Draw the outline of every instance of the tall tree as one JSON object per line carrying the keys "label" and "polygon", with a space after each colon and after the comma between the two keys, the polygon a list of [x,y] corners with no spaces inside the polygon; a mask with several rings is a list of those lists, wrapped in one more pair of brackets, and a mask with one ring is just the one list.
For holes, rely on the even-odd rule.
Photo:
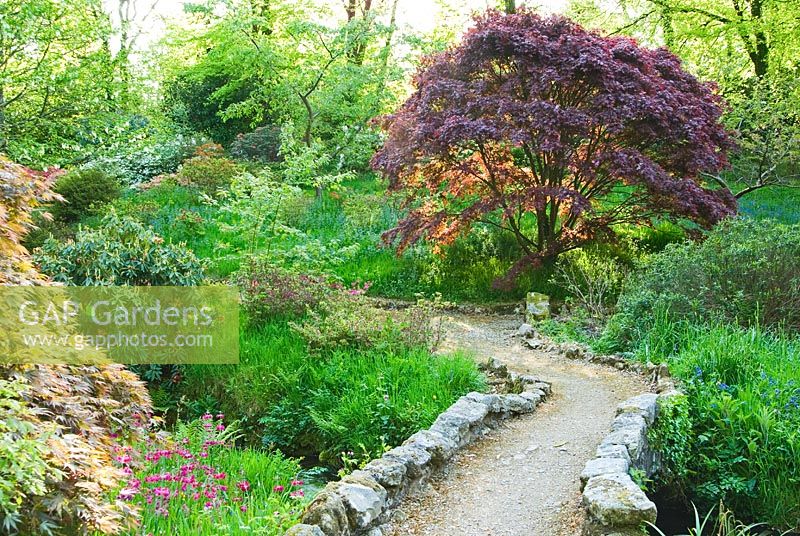
{"label": "tall tree", "polygon": [[665,44],[683,59],[688,69],[701,77],[718,81],[720,90],[730,105],[725,115],[725,123],[735,131],[738,148],[731,156],[734,171],[712,176],[721,186],[734,188],[737,198],[769,186],[800,187],[800,119],[797,114],[800,104],[800,91],[796,82],[800,73],[800,3],[781,0],[618,0],[614,3],[598,3],[593,0],[573,0],[572,11],[579,19],[594,24],[601,22],[604,30],[638,36],[655,45]]}
{"label": "tall tree", "polygon": [[397,112],[382,120],[389,135],[383,148],[374,156],[373,166],[389,178],[391,189],[407,192],[410,213],[384,237],[402,250],[422,238],[445,245],[480,223],[503,229],[514,235],[525,256],[512,268],[512,275],[529,264],[554,261],[555,257],[590,240],[611,237],[613,228],[621,224],[650,224],[656,216],[708,227],[736,211],[736,201],[727,189],[713,190],[705,186],[701,172],[715,173],[727,165],[728,134],[720,123],[720,100],[711,85],[704,84],[682,70],[679,59],[664,49],[646,50],[625,37],[604,38],[560,17],[543,19],[524,8],[509,16],[493,11],[479,18],[459,46],[430,58],[414,78],[416,91]]}
{"label": "tall tree", "polygon": [[373,24],[374,14],[372,11],[372,0],[345,0],[345,9],[347,16],[348,25],[353,29],[353,36],[354,42],[349,46],[348,57],[350,61],[356,65],[363,65],[365,51],[368,45],[368,40],[372,34],[369,27]]}
{"label": "tall tree", "polygon": [[176,54],[185,54],[187,40],[196,47],[198,53],[189,66],[171,62],[175,78],[187,76],[194,80],[220,80],[210,98],[213,102],[226,104],[219,112],[221,120],[234,121],[245,118],[254,126],[266,123],[293,123],[300,139],[309,148],[319,140],[332,155],[332,162],[357,158],[364,168],[377,142],[377,135],[368,132],[367,125],[371,118],[386,110],[386,102],[393,97],[392,82],[397,74],[392,61],[395,26],[393,19],[386,25],[377,21],[372,3],[356,3],[352,19],[328,20],[317,7],[280,0],[271,0],[270,11],[282,15],[270,18],[271,32],[254,32],[254,24],[260,26],[266,21],[244,1],[227,3],[229,9],[221,15],[207,12],[207,30],[198,35],[196,31],[175,46]]}
{"label": "tall tree", "polygon": [[122,80],[124,89],[128,89],[131,81],[131,56],[135,50],[136,45],[144,32],[146,25],[161,0],[147,0],[146,4],[140,1],[132,0],[116,0],[115,14],[117,26],[116,31],[119,42],[119,49],[115,58],[117,68]]}
{"label": "tall tree", "polygon": [[78,137],[90,137],[88,121],[98,110],[109,110],[108,89],[112,77],[107,52],[102,45],[110,30],[110,24],[100,5],[100,0],[6,0],[0,3],[0,151],[10,152],[17,160],[27,163],[59,161],[73,153]]}
{"label": "tall tree", "polygon": [[699,26],[717,26],[724,32],[732,32],[737,36],[752,65],[753,72],[759,79],[764,77],[769,73],[770,51],[767,24],[767,14],[765,10],[779,7],[775,5],[769,6],[769,0],[727,0],[723,2],[696,2],[681,0],[651,0],[663,19],[669,22],[665,30],[665,37],[673,32],[672,17],[681,15],[695,17]]}
{"label": "tall tree", "polygon": [[720,80],[725,90],[729,79],[736,84],[742,77],[753,76],[762,80],[774,71],[784,70],[787,66],[796,65],[800,56],[800,45],[796,38],[800,30],[800,3],[780,0],[617,0],[611,3],[592,0],[573,0],[571,11],[580,21],[595,25],[602,20],[604,28],[614,33],[624,33],[649,39],[655,44],[665,44],[706,77]]}

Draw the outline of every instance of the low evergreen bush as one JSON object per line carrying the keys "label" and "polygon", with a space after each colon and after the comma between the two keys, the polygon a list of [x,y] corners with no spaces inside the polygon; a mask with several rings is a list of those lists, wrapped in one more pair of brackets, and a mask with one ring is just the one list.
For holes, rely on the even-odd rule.
{"label": "low evergreen bush", "polygon": [[77,222],[83,217],[89,215],[118,198],[121,194],[121,187],[117,180],[99,169],[86,169],[72,171],[57,180],[53,190],[64,198],[64,202],[55,204],[49,209],[55,220],[65,223]]}
{"label": "low evergreen bush", "polygon": [[205,263],[196,257],[193,252],[181,244],[168,244],[150,228],[128,217],[120,217],[112,213],[102,220],[100,229],[80,229],[74,238],[63,242],[50,238],[34,252],[34,260],[42,271],[56,281],[72,285],[125,285],[184,286],[197,285],[203,280]]}

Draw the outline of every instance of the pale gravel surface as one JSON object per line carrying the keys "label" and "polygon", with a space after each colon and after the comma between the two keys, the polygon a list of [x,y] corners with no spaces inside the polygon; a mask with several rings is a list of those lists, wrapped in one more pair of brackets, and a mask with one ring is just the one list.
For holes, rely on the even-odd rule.
{"label": "pale gravel surface", "polygon": [[449,321],[444,351],[459,348],[472,351],[481,362],[490,356],[498,358],[516,372],[532,374],[553,383],[553,396],[533,414],[510,420],[459,454],[440,477],[421,495],[407,499],[401,506],[385,536],[417,535],[424,536],[572,536],[580,534],[579,475],[586,461],[594,457],[595,448],[609,430],[618,403],[648,389],[639,377],[601,366],[567,360],[558,354],[535,351],[523,347],[513,335],[522,321],[518,316],[457,316]]}

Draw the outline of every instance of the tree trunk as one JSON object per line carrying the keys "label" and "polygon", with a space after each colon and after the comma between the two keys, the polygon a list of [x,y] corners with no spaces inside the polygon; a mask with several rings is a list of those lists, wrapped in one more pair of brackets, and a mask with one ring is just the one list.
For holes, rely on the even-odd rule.
{"label": "tree trunk", "polygon": [[0,84],[0,153],[4,152],[7,146],[6,129],[6,109],[4,88]]}
{"label": "tree trunk", "polygon": [[347,16],[347,21],[350,22],[355,18],[356,12],[356,6],[357,0],[347,0],[345,5],[345,9]]}
{"label": "tree trunk", "polygon": [[[370,13],[372,5],[372,0],[364,0],[361,12],[361,20],[355,27],[362,25],[364,27],[359,28],[357,37],[347,54],[349,62],[360,67],[363,63],[367,46],[369,26],[371,22],[370,17]],[[348,23],[351,23],[357,19],[358,4],[357,0],[347,0],[345,7]]]}
{"label": "tree trunk", "polygon": [[397,8],[399,0],[394,0],[392,6],[389,25],[389,29],[386,38],[385,44],[380,54],[380,71],[378,87],[378,91],[382,92],[385,90],[389,59],[391,55],[391,47],[393,38],[396,28],[396,20]]}
{"label": "tree trunk", "polygon": [[664,38],[664,43],[667,48],[673,49],[675,44],[673,22],[672,13],[668,6],[660,6],[660,21]]}
{"label": "tree trunk", "polygon": [[[307,148],[311,148],[312,144],[312,132],[314,117],[314,113],[308,95],[301,95],[299,96],[306,110],[306,122],[303,137],[303,141]],[[323,188],[319,185],[316,189],[316,197],[321,199],[323,192]]]}
{"label": "tree trunk", "polygon": [[753,63],[756,76],[761,80],[768,74],[769,66],[769,48],[766,36],[761,28],[762,16],[762,4],[761,0],[752,0],[751,5],[751,13],[752,19],[755,24],[754,35],[755,43],[754,48],[750,56]]}

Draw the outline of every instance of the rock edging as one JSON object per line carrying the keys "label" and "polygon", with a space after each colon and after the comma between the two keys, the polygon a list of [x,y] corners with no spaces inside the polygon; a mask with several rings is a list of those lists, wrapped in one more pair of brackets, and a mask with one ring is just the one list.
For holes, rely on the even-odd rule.
{"label": "rock edging", "polygon": [[536,350],[559,352],[568,359],[585,361],[645,376],[655,393],[640,394],[619,404],[610,432],[596,449],[596,457],[587,462],[581,475],[582,503],[587,515],[583,530],[583,536],[641,536],[644,522],[656,523],[657,507],[635,482],[631,474],[640,473],[649,479],[661,470],[661,456],[648,445],[648,430],[656,423],[660,402],[668,397],[679,395],[667,364],[641,363],[630,359],[625,354],[607,355],[595,355],[588,346],[580,343],[557,343],[538,333],[533,325],[526,323],[521,326],[516,334],[524,345]]}
{"label": "rock edging", "polygon": [[472,392],[460,398],[436,419],[429,429],[419,431],[407,439],[404,443],[338,481],[329,483],[306,508],[301,523],[289,529],[286,536],[381,536],[380,525],[389,521],[391,514],[404,497],[421,489],[435,471],[441,468],[461,448],[483,435],[487,429],[512,416],[533,412],[539,403],[550,395],[551,385],[532,376],[510,373],[499,361],[492,359],[484,367],[495,374],[505,376],[523,389],[519,394],[487,394]]}
{"label": "rock edging", "polygon": [[625,401],[618,406],[616,416],[612,424],[611,431],[598,446],[595,458],[587,462],[581,475],[582,503],[588,515],[583,532],[586,536],[639,536],[644,522],[656,523],[657,508],[630,476],[632,470],[638,471],[649,478],[660,471],[661,461],[659,453],[652,450],[648,443],[648,431],[657,421],[660,400],[679,394],[676,390],[658,394],[642,394]]}

